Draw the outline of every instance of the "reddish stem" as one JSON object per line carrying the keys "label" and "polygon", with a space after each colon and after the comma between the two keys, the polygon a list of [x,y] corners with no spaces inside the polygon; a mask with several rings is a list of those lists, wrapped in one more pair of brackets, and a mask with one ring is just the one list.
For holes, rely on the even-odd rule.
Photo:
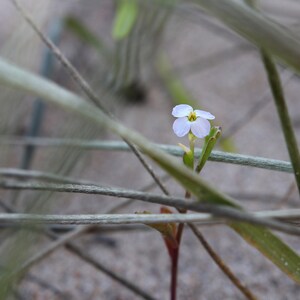
{"label": "reddish stem", "polygon": [[170,300],[176,300],[177,283],[177,279],[178,261],[179,247],[177,247],[177,248],[173,253],[172,257],[171,258],[171,279],[170,292],[171,292],[170,296]]}
{"label": "reddish stem", "polygon": [[[176,239],[178,247],[173,249],[172,254],[170,254],[171,260],[171,278],[170,291],[171,295],[170,296],[170,300],[176,300],[177,283],[178,263],[179,253],[181,240],[184,226],[181,222],[178,226],[177,230]],[[191,196],[190,192],[186,191],[185,196],[186,199],[189,199]],[[181,213],[186,213],[186,210],[177,210]]]}
{"label": "reddish stem", "polygon": [[183,232],[184,224],[179,224],[178,227],[176,236],[176,240],[178,245],[179,246],[173,250],[171,257],[171,279],[170,290],[171,294],[170,296],[170,300],[176,300],[177,282],[178,266],[178,262],[180,246],[182,234]]}

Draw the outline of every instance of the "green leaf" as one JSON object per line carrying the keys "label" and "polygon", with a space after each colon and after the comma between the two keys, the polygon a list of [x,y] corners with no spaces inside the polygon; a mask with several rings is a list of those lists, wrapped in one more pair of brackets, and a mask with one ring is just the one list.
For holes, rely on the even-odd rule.
{"label": "green leaf", "polygon": [[187,153],[185,152],[183,155],[183,161],[185,165],[191,169],[193,169],[194,157],[192,152],[191,151]]}
{"label": "green leaf", "polygon": [[200,172],[204,166],[210,155],[217,141],[217,140],[221,135],[221,127],[212,127],[210,132],[208,136],[205,139],[205,143],[202,149],[202,150],[196,170],[197,173],[201,173]]}
{"label": "green leaf", "polygon": [[[96,125],[105,126],[121,137],[127,139],[140,148],[143,152],[154,160],[165,170],[177,180],[185,189],[190,191],[200,201],[205,201],[209,203],[221,205],[227,205],[238,209],[242,209],[233,199],[226,195],[221,193],[204,182],[197,174],[186,167],[175,158],[164,152],[145,138],[136,132],[125,127],[124,125],[113,120],[104,113],[78,96],[50,81],[15,66],[0,59],[0,83],[13,88],[29,92],[51,103],[59,105],[69,111],[74,111],[77,115],[85,118]],[[275,235],[268,230],[264,228],[243,223],[232,223],[230,226],[248,242],[268,258],[285,273],[298,283],[300,283],[300,258],[298,254]]]}
{"label": "green leaf", "polygon": [[183,161],[184,165],[190,168],[191,169],[193,169],[194,163],[194,155],[193,151],[184,145],[180,143],[178,145],[182,148],[184,152],[183,157]]}
{"label": "green leaf", "polygon": [[[273,262],[279,268],[287,274],[295,281],[299,283],[300,272],[299,257],[288,245],[284,243],[276,236],[266,229],[258,226],[254,226],[250,224],[242,223],[234,223],[230,226],[247,241],[251,245],[256,248]],[[285,267],[283,270],[283,265]]]}
{"label": "green leaf", "polygon": [[113,27],[112,35],[114,39],[119,40],[120,40],[126,37],[131,31],[136,21],[138,14],[138,5],[136,1],[137,0],[120,0],[118,4],[117,10],[114,22]]}
{"label": "green leaf", "polygon": [[[154,223],[152,224],[146,224],[147,226],[152,228],[156,230],[161,234],[163,238],[169,254],[172,257],[174,253],[174,249],[178,249],[178,243],[176,239],[177,231],[177,227],[176,223]],[[161,207],[160,209],[160,213],[165,214],[172,214],[172,211],[167,207]],[[145,211],[141,212],[136,212],[136,214],[150,214],[152,213],[148,211]]]}

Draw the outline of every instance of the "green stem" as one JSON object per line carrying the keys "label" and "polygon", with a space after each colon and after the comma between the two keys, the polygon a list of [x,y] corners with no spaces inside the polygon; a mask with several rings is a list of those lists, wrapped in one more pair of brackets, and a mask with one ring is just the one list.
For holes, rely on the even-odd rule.
{"label": "green stem", "polygon": [[[87,150],[91,150],[93,149],[106,151],[110,150],[115,151],[129,151],[130,149],[126,143],[121,141],[107,141],[93,140],[91,141],[78,139],[34,138],[24,138],[20,139],[1,137],[0,135],[0,141],[2,145],[14,145],[18,146],[27,145],[32,145],[40,147],[71,147]],[[290,162],[266,158],[219,151],[212,151],[208,159],[210,161],[226,163],[239,165],[283,172],[292,173],[293,170]],[[157,147],[174,156],[182,156],[182,148],[175,146],[164,144],[156,144]],[[196,148],[195,151],[195,158],[200,157],[202,149]],[[2,171],[6,169],[0,169],[0,174]]]}
{"label": "green stem", "polygon": [[[295,134],[289,114],[287,105],[285,99],[284,92],[282,86],[280,77],[275,64],[273,60],[271,55],[262,47],[261,54],[262,60],[267,74],[269,83],[272,93],[283,132],[292,165],[299,193],[300,195],[300,155]],[[255,9],[256,0],[246,0],[246,3],[250,6]]]}
{"label": "green stem", "polygon": [[200,156],[198,164],[195,169],[195,172],[199,174],[203,168],[207,161],[218,139],[221,135],[222,129],[221,131],[221,127],[220,127],[215,126],[211,128],[209,135],[205,138],[205,142]]}
{"label": "green stem", "polygon": [[294,172],[297,185],[300,194],[300,155],[298,146],[294,131],[289,115],[288,108],[285,101],[283,90],[281,84],[280,78],[275,65],[272,59],[269,55],[265,50],[261,50],[261,54],[262,58],[268,77],[269,83],[271,88],[281,125],[284,135],[290,158]]}

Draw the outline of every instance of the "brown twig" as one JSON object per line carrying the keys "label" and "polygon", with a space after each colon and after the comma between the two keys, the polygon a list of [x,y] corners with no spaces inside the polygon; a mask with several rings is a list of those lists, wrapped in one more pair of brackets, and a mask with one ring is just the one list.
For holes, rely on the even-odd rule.
{"label": "brown twig", "polygon": [[195,225],[191,223],[188,223],[189,228],[191,229],[202,245],[207,252],[213,260],[228,278],[244,295],[247,299],[252,300],[257,300],[258,298],[244,285],[241,282],[234,274],[231,270],[224,262],[220,256],[216,253]]}

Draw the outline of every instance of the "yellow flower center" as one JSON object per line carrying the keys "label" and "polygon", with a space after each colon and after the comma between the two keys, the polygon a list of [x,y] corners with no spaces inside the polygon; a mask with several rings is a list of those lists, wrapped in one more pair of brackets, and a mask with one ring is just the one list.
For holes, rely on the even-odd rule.
{"label": "yellow flower center", "polygon": [[196,121],[197,117],[195,112],[193,111],[191,112],[190,112],[188,116],[188,120],[191,122]]}

